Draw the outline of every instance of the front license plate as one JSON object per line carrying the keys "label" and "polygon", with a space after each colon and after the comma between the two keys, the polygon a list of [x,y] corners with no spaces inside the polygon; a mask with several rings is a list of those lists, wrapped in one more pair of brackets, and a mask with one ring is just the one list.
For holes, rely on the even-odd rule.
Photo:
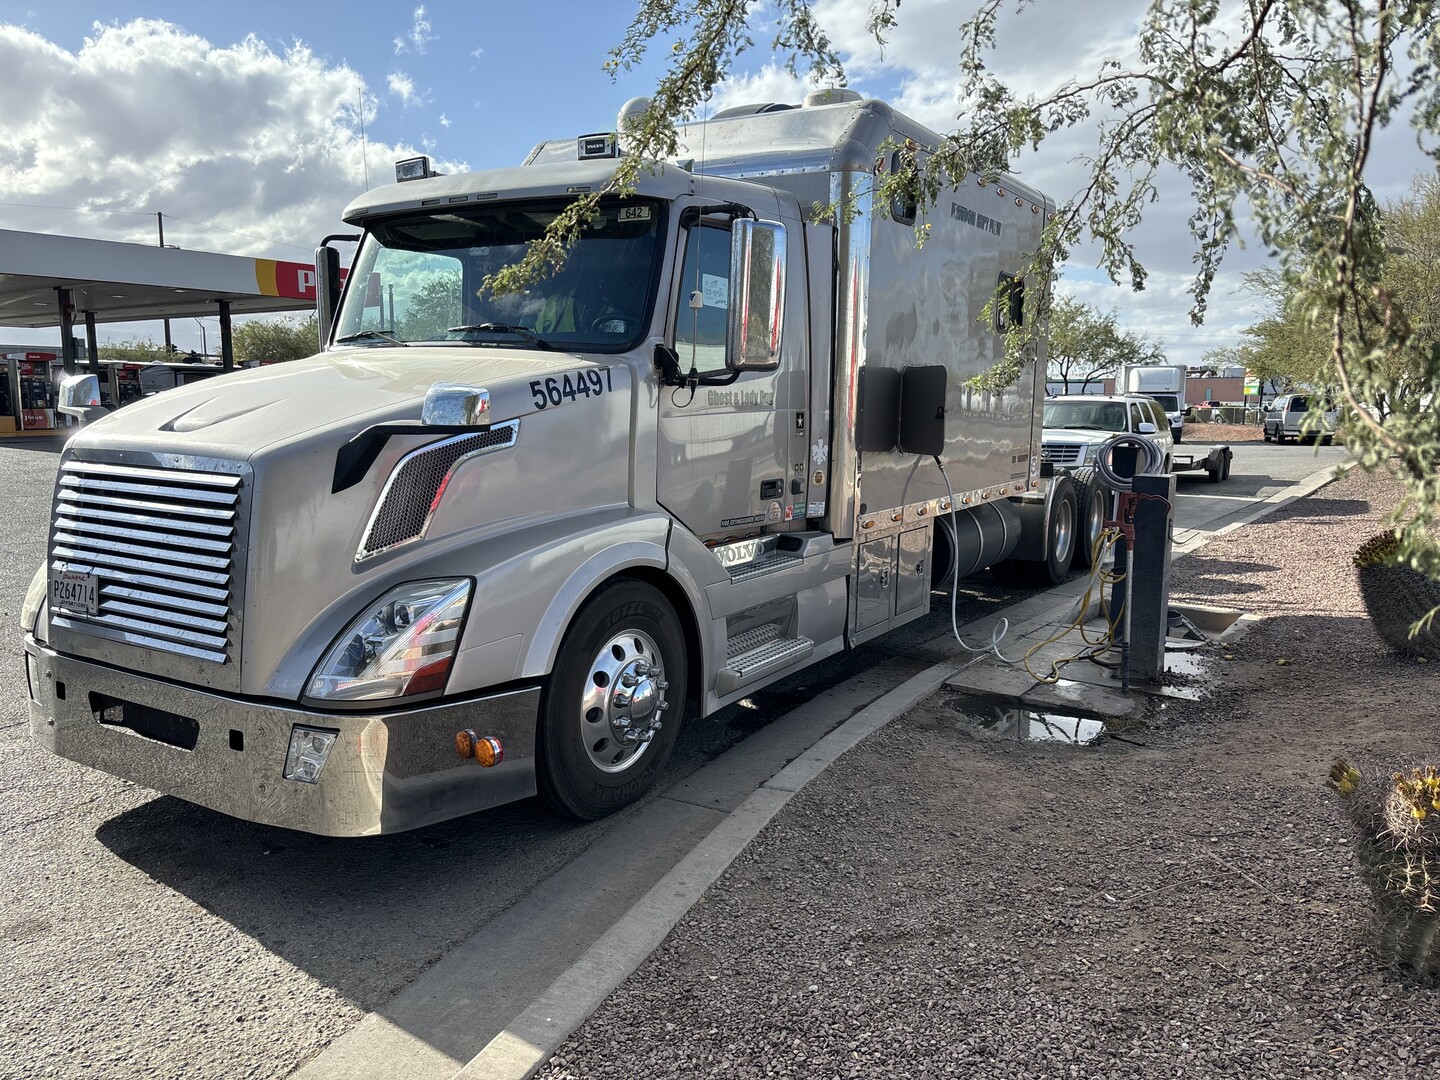
{"label": "front license plate", "polygon": [[93,616],[98,614],[98,577],[93,573],[74,571],[62,571],[50,580],[50,603],[52,608]]}

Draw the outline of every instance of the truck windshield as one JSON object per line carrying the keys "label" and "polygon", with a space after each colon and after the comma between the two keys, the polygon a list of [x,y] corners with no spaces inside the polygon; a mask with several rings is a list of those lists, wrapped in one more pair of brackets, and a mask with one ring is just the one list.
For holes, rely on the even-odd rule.
{"label": "truck windshield", "polygon": [[1168,412],[1178,412],[1180,408],[1179,403],[1178,395],[1174,394],[1158,393],[1153,393],[1149,395],[1153,398],[1160,404],[1162,408]]}
{"label": "truck windshield", "polygon": [[663,231],[663,205],[647,200],[607,201],[581,232],[562,269],[521,292],[498,296],[480,287],[484,277],[518,261],[566,204],[563,200],[534,200],[431,211],[372,224],[357,254],[336,320],[335,343],[380,346],[421,342],[619,352],[636,345],[649,327]]}
{"label": "truck windshield", "polygon": [[1081,429],[1122,432],[1128,430],[1126,405],[1119,402],[1054,402],[1044,404],[1043,425],[1047,428]]}

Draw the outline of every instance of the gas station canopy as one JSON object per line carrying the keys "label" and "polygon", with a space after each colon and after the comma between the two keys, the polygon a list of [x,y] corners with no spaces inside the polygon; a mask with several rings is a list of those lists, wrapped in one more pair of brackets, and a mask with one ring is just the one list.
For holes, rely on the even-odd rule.
{"label": "gas station canopy", "polygon": [[[74,319],[98,322],[125,322],[214,315],[224,303],[230,315],[313,310],[315,299],[314,266],[307,264],[56,235],[0,230],[0,327],[52,327]],[[61,291],[69,290],[71,312],[62,314]]]}

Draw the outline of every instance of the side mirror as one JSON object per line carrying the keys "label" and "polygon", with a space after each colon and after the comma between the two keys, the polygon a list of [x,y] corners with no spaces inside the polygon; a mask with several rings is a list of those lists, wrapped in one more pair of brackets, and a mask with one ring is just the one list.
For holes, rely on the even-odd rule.
{"label": "side mirror", "polygon": [[422,423],[426,425],[443,426],[465,426],[480,427],[490,424],[488,390],[458,383],[438,382],[432,385],[427,392],[422,411]]}
{"label": "side mirror", "polygon": [[78,419],[82,426],[108,414],[108,410],[102,405],[98,376],[94,374],[74,374],[63,378],[59,384],[56,410],[62,414]]}
{"label": "side mirror", "polygon": [[1137,426],[1137,433],[1144,435],[1153,435],[1157,432],[1157,428],[1154,423],[1141,421]]}
{"label": "side mirror", "polygon": [[784,225],[771,222],[760,222],[742,218],[735,221],[732,227],[730,281],[731,285],[728,309],[727,360],[731,370],[771,370],[779,365],[784,308],[786,244]]}
{"label": "side mirror", "polygon": [[340,289],[339,252],[323,243],[315,252],[316,308],[318,335],[318,351],[324,351],[330,335],[330,331],[338,305]]}

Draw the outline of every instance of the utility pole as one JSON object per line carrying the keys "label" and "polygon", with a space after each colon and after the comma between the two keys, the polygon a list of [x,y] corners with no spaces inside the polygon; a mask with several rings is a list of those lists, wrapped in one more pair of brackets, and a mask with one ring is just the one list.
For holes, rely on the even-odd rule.
{"label": "utility pole", "polygon": [[[173,348],[172,344],[170,320],[166,317],[163,321],[165,350],[167,357],[171,353]],[[157,212],[158,247],[165,248],[163,228],[163,212]]]}

